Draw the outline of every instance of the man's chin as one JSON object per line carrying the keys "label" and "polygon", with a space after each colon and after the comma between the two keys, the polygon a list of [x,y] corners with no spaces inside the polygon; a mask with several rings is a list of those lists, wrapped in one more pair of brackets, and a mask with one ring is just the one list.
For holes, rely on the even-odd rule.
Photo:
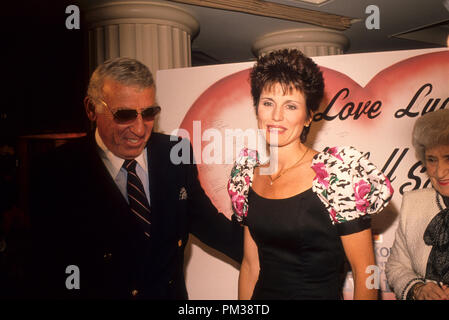
{"label": "man's chin", "polygon": [[121,158],[126,159],[133,159],[139,156],[142,152],[144,148],[144,146],[145,145],[134,148],[126,148],[126,150],[122,150],[118,156]]}

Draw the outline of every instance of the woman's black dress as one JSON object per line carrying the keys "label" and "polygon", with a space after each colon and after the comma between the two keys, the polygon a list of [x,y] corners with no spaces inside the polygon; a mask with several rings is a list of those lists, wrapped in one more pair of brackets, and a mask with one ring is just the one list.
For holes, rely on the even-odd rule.
{"label": "woman's black dress", "polygon": [[251,188],[249,194],[249,209],[246,222],[252,237],[257,244],[260,264],[259,278],[255,287],[252,299],[342,299],[341,289],[344,277],[343,270],[345,256],[340,237],[335,226],[331,222],[328,212],[323,204],[311,188],[290,198],[280,199],[269,199],[261,197]]}

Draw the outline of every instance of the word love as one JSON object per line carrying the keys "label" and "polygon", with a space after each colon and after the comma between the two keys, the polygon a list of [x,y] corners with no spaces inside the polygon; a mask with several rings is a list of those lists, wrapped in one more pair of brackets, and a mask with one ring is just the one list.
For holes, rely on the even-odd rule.
{"label": "word love", "polygon": [[[347,102],[345,101],[350,94],[350,90],[348,88],[344,88],[337,92],[323,112],[317,113],[314,117],[314,121],[318,121],[323,120],[330,121],[338,118],[341,120],[345,120],[351,117],[356,120],[360,118],[364,113],[369,119],[373,119],[380,115],[382,105],[381,101],[377,100],[373,102],[371,100],[365,101],[356,102],[350,101]],[[346,102],[344,105],[338,112],[335,112],[335,106],[341,102]]]}

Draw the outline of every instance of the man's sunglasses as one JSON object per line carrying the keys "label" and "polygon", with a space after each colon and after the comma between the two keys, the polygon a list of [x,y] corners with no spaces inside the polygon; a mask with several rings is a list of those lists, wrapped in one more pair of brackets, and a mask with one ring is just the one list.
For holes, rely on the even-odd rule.
{"label": "man's sunglasses", "polygon": [[106,106],[113,116],[115,121],[120,124],[124,124],[134,122],[137,117],[139,113],[144,121],[154,121],[155,117],[161,110],[161,106],[153,106],[146,108],[140,112],[134,109],[120,109],[113,112],[108,105],[103,100],[99,99],[101,103]]}

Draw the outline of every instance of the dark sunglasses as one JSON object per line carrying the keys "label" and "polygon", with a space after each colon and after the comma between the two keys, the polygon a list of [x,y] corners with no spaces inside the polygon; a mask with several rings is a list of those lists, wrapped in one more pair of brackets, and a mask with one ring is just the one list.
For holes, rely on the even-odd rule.
{"label": "dark sunglasses", "polygon": [[144,121],[154,121],[155,117],[161,110],[161,106],[153,106],[146,108],[140,112],[134,109],[120,109],[113,112],[108,105],[104,101],[100,100],[100,102],[104,104],[112,114],[116,122],[122,124],[131,123],[136,119],[139,113]]}

